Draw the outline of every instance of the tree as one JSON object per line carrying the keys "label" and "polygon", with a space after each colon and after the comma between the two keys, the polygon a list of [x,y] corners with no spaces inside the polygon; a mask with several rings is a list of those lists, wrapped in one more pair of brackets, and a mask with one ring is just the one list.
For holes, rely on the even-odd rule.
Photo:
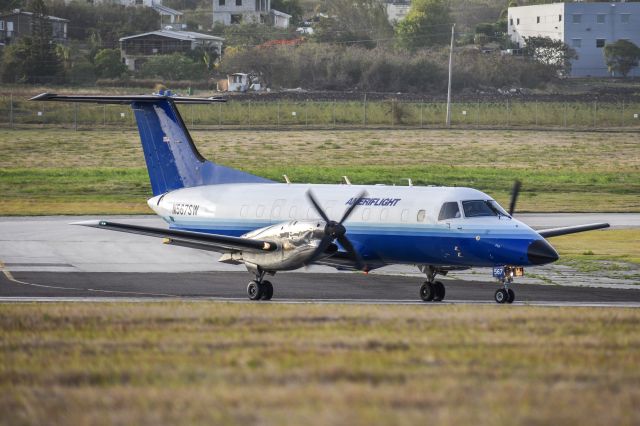
{"label": "tree", "polygon": [[118,78],[126,72],[126,66],[122,63],[119,50],[115,49],[102,49],[95,55],[93,63],[94,63],[96,73],[99,78]]}
{"label": "tree", "polygon": [[21,8],[23,5],[23,1],[21,0],[0,0],[0,12],[10,11],[17,8]]}
{"label": "tree", "polygon": [[408,16],[396,26],[396,32],[399,44],[403,47],[412,50],[437,45],[446,44],[450,39],[452,21],[449,8],[448,3],[443,0],[413,0]]}
{"label": "tree", "polygon": [[603,52],[609,72],[614,73],[619,73],[625,78],[633,68],[639,65],[640,59],[640,48],[632,42],[627,40],[619,40],[613,43],[605,45]]}
{"label": "tree", "polygon": [[527,58],[554,68],[557,74],[566,76],[570,74],[571,70],[571,61],[578,58],[576,51],[560,40],[555,40],[548,37],[532,36],[534,37],[524,37],[524,41],[525,45],[523,49],[523,55]]}
{"label": "tree", "polygon": [[158,55],[149,59],[143,64],[139,73],[142,78],[160,78],[168,80],[194,80],[207,78],[207,71],[204,64],[196,62],[182,54],[178,53],[174,53],[170,55]]}
{"label": "tree", "polygon": [[222,24],[217,24],[213,30],[213,34],[224,38],[226,47],[251,47],[259,45],[271,40],[290,38],[291,32],[268,25],[262,24],[244,24],[226,26]]}
{"label": "tree", "polygon": [[321,19],[314,29],[313,39],[321,42],[340,43],[347,45],[357,45],[369,48],[373,48],[391,39],[393,34],[393,28],[389,22],[385,7],[379,0],[360,0],[356,3],[352,0],[329,0],[327,4],[326,17]]}

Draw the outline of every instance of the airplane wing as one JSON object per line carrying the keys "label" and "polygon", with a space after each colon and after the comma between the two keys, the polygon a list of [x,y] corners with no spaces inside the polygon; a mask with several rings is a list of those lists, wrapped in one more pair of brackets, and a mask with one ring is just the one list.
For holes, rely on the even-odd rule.
{"label": "airplane wing", "polygon": [[138,234],[152,237],[163,238],[163,243],[174,245],[198,249],[218,252],[241,251],[267,252],[274,251],[278,248],[277,243],[270,241],[203,233],[160,228],[134,225],[119,223],[96,220],[72,223],[75,225],[79,225],[114,231]]}
{"label": "airplane wing", "polygon": [[595,223],[591,224],[556,228],[549,229],[539,230],[536,231],[543,237],[546,238],[576,233],[599,229],[606,228],[610,226],[608,223]]}

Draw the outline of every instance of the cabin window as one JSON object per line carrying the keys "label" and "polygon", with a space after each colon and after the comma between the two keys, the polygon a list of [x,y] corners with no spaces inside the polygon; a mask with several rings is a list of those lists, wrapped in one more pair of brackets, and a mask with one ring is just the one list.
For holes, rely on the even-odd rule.
{"label": "cabin window", "polygon": [[456,218],[460,218],[461,216],[458,204],[457,202],[445,202],[441,208],[438,218],[438,220],[444,220]]}
{"label": "cabin window", "polygon": [[247,205],[243,205],[241,209],[240,216],[243,217],[247,217],[249,208]]}
{"label": "cabin window", "polygon": [[426,215],[426,211],[424,210],[419,210],[417,214],[417,221],[419,222],[423,222],[425,219]]}
{"label": "cabin window", "polygon": [[261,217],[263,216],[265,211],[265,207],[262,205],[258,205],[256,212],[257,217]]}
{"label": "cabin window", "polygon": [[407,222],[409,215],[409,211],[408,209],[404,209],[401,214],[401,221],[403,222]]}
{"label": "cabin window", "polygon": [[380,213],[380,221],[386,221],[388,217],[389,213],[388,209],[382,209]]}
{"label": "cabin window", "polygon": [[367,209],[363,209],[362,215],[362,219],[365,221],[369,219],[370,215],[370,209],[366,208]]}
{"label": "cabin window", "polygon": [[289,217],[292,219],[294,219],[296,217],[296,213],[297,209],[296,206],[292,206],[290,209],[289,213]]}

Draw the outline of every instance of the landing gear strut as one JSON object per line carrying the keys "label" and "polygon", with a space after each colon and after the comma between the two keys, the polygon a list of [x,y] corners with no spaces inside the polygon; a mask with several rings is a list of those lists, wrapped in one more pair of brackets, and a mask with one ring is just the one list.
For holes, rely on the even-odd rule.
{"label": "landing gear strut", "polygon": [[444,300],[446,291],[444,284],[440,281],[435,281],[436,274],[446,275],[446,271],[441,271],[431,266],[424,266],[420,265],[420,270],[427,275],[427,281],[424,282],[420,288],[420,297],[423,301],[428,302],[432,301],[437,302]]}
{"label": "landing gear strut", "polygon": [[273,296],[274,291],[273,286],[270,281],[264,280],[265,271],[259,270],[256,274],[256,279],[249,282],[247,289],[247,294],[250,300],[270,300]]}

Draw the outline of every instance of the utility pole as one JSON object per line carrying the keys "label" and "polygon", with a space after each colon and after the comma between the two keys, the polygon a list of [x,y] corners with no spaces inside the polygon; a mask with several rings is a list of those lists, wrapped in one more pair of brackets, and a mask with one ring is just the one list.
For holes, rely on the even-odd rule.
{"label": "utility pole", "polygon": [[450,53],[449,61],[448,78],[448,87],[447,100],[446,123],[446,127],[451,127],[451,92],[452,70],[452,60],[454,40],[454,36],[455,22],[452,26],[451,34]]}

